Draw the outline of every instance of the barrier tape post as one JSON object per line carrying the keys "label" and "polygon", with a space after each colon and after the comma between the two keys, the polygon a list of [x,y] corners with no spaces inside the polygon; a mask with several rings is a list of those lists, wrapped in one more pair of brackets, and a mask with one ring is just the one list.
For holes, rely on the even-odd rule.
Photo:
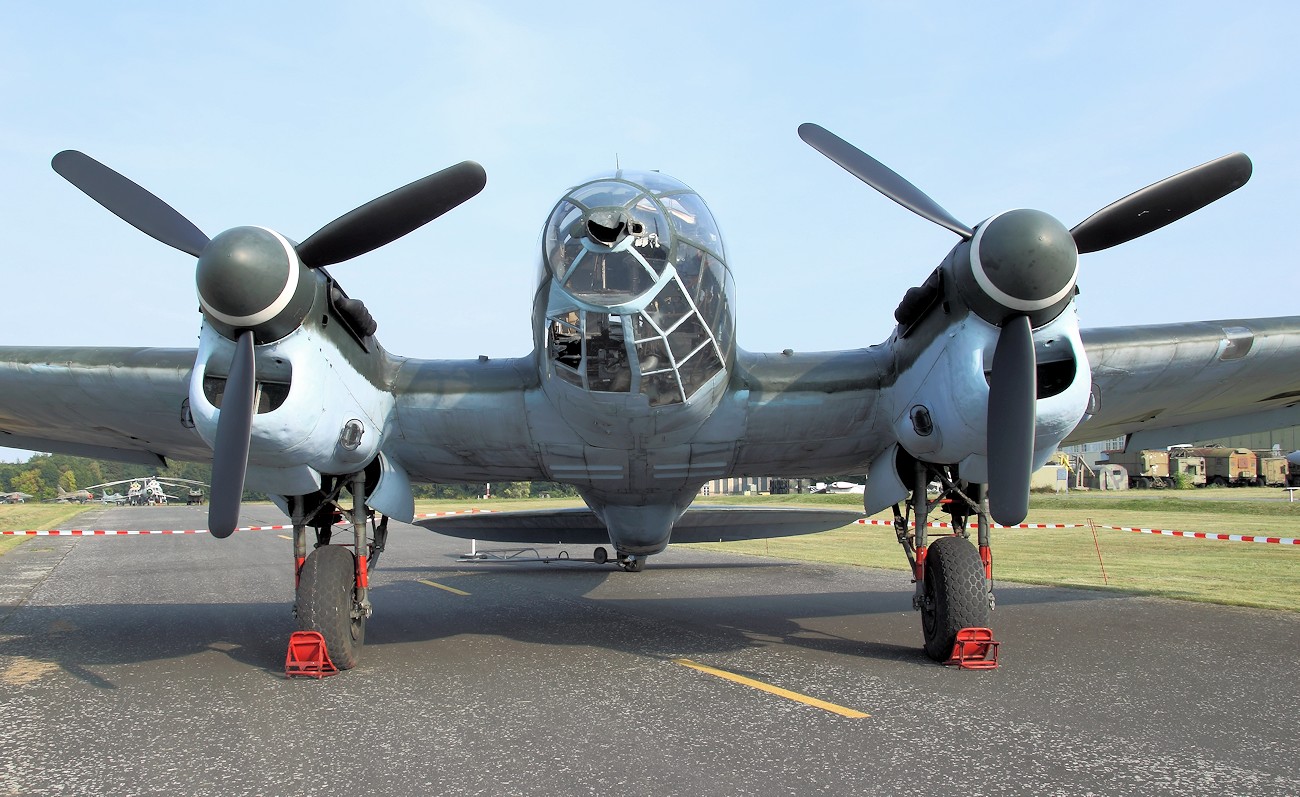
{"label": "barrier tape post", "polygon": [[1091,529],[1095,547],[1104,584],[1108,584],[1108,579],[1102,559],[1096,525],[1090,516],[1086,522]]}

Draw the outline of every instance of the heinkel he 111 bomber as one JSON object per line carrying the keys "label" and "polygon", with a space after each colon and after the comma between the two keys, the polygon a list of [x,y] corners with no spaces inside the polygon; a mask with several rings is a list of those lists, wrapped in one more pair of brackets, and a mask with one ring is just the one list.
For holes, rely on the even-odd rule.
{"label": "heinkel he 111 bomber", "polygon": [[[194,257],[202,320],[197,349],[8,347],[0,350],[0,442],[7,446],[161,465],[165,458],[213,462],[209,530],[220,539],[236,530],[244,486],[273,495],[292,520],[299,624],[322,634],[336,665],[355,666],[369,615],[368,574],[387,541],[388,519],[414,520],[412,482],[553,481],[575,486],[588,508],[460,516],[419,522],[439,533],[488,541],[610,545],[615,565],[634,573],[671,542],[782,536],[837,528],[862,515],[833,510],[694,507],[691,502],[710,479],[866,472],[865,512],[894,508],[896,533],[912,568],[926,654],[942,661],[962,628],[987,626],[992,600],[990,524],[1018,524],[1026,515],[1030,475],[1065,442],[1127,436],[1138,449],[1300,423],[1300,318],[1246,319],[1081,331],[1075,305],[1079,255],[1113,247],[1165,226],[1243,186],[1253,166],[1240,152],[1213,160],[1120,199],[1071,228],[1038,209],[1009,209],[970,227],[887,167],[821,127],[805,123],[798,135],[826,157],[889,198],[957,235],[956,246],[900,300],[892,333],[881,344],[843,352],[755,354],[737,348],[733,276],[718,228],[701,196],[665,173],[615,170],[567,190],[545,220],[534,306],[532,354],[514,359],[423,360],[390,354],[376,340],[377,321],[325,268],[367,253],[415,230],[479,193],[487,179],[478,163],[462,162],[360,206],[299,242],[262,227],[236,227],[210,238],[162,200],[87,155],[67,150],[53,159],[54,170],[107,209],[157,240]],[[953,522],[954,534],[927,533],[926,520],[940,505]],[[350,520],[349,545],[331,544],[335,519]]]}

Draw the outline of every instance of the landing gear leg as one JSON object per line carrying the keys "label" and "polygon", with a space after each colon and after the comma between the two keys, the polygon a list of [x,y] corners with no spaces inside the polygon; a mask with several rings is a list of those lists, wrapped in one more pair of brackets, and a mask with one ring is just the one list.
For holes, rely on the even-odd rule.
{"label": "landing gear leg", "polygon": [[[906,514],[896,505],[894,509],[895,531],[912,567],[916,589],[912,604],[921,614],[925,653],[935,661],[945,661],[952,652],[959,630],[972,627],[985,628],[992,605],[991,582],[991,558],[987,501],[978,486],[965,485],[955,478],[955,468],[930,466],[917,462],[913,490]],[[927,523],[929,511],[941,505],[952,518],[953,534],[940,536],[929,545]],[[978,550],[969,540],[966,525],[971,513],[978,516]],[[942,483],[939,497],[932,502],[926,494],[932,476]],[[908,513],[915,514],[915,532],[908,533]]]}
{"label": "landing gear leg", "polygon": [[[367,542],[367,515],[364,474],[359,473],[351,477],[352,509],[348,514],[353,526],[354,546],[330,545],[331,525],[335,510],[331,500],[311,514],[317,522],[317,548],[303,559],[298,558],[306,551],[307,512],[302,497],[291,499],[294,527],[294,544],[298,575],[296,609],[300,629],[319,632],[324,639],[330,658],[339,669],[349,669],[357,664],[365,633],[365,623],[372,610],[368,597],[368,559],[373,553]],[[377,550],[381,550],[387,528],[384,522],[382,533],[377,530],[376,538]]]}

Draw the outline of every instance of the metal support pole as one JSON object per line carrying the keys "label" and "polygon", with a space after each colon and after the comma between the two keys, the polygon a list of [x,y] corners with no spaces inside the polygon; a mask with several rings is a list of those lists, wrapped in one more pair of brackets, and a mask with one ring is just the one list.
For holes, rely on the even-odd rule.
{"label": "metal support pole", "polygon": [[984,565],[987,590],[992,591],[992,573],[991,540],[989,516],[989,508],[986,489],[983,485],[975,485],[974,489],[978,491],[979,508],[978,513],[977,541],[981,559]]}
{"label": "metal support pole", "polygon": [[927,547],[928,504],[928,468],[924,463],[916,462],[915,467],[913,494],[916,561],[916,596],[922,596],[924,592],[925,562]]}
{"label": "metal support pole", "polygon": [[295,589],[297,588],[306,557],[306,534],[305,501],[303,496],[289,496],[288,500],[293,531],[293,546],[295,566]]}
{"label": "metal support pole", "polygon": [[362,471],[353,475],[350,487],[353,499],[353,508],[351,514],[354,536],[354,546],[356,566],[355,581],[355,602],[358,609],[367,617],[371,612],[371,606],[368,599],[367,534],[367,511],[365,501],[365,475]]}

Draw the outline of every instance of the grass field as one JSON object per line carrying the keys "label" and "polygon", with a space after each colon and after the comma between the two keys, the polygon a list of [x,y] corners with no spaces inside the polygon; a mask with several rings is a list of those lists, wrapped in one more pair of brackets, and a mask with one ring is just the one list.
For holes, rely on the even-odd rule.
{"label": "grass field", "polygon": [[[1029,530],[996,528],[992,533],[995,578],[1000,580],[1119,591],[1182,599],[1292,611],[1300,610],[1300,546],[1173,538],[1098,528],[1095,540],[1091,528]],[[1086,524],[1285,537],[1300,537],[1300,505],[1278,500],[1279,489],[1142,492],[1105,494],[1033,495],[1027,523]],[[908,565],[891,528],[857,525],[815,535],[707,545],[713,549],[758,555],[906,570]],[[860,506],[861,496],[754,497],[764,503],[805,503],[813,499],[826,506]],[[888,511],[875,517],[889,518]]]}
{"label": "grass field", "polygon": [[[40,530],[66,527],[68,521],[90,508],[90,506],[63,504],[25,503],[0,505],[0,530],[24,530],[33,529]],[[31,537],[23,536],[7,536],[0,536],[0,555]]]}

